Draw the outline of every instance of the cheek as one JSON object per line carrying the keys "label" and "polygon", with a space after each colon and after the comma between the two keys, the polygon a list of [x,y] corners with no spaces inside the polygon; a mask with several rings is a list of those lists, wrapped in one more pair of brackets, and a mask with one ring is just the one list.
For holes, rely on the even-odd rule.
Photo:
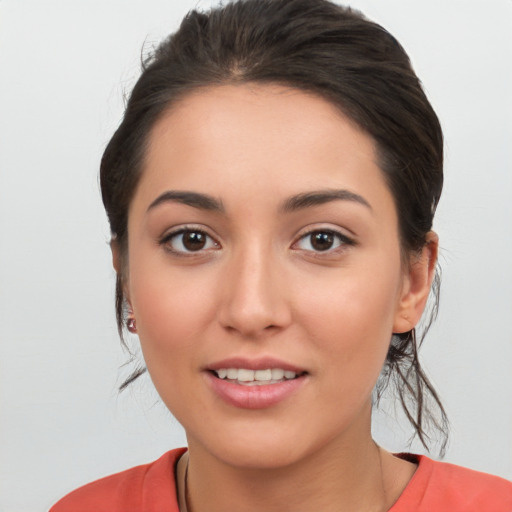
{"label": "cheek", "polygon": [[201,399],[197,394],[197,386],[192,385],[191,377],[201,365],[206,337],[204,334],[215,310],[212,306],[213,296],[203,275],[200,280],[191,278],[187,273],[172,272],[168,266],[142,265],[136,268],[134,264],[130,279],[130,289],[140,342],[145,362],[152,380],[162,399],[179,420],[186,415],[188,404]]}
{"label": "cheek", "polygon": [[164,265],[134,265],[130,277],[130,288],[133,308],[137,319],[138,330],[145,355],[149,352],[172,352],[173,357],[179,356],[179,351],[190,346],[193,341],[197,343],[197,335],[211,319],[215,309],[212,305],[214,292],[209,285],[211,279],[207,274],[199,276],[196,268],[194,272],[174,272]]}
{"label": "cheek", "polygon": [[367,273],[348,272],[343,272],[343,277],[325,282],[323,288],[318,281],[302,289],[301,317],[308,331],[308,336],[321,350],[325,354],[337,363],[333,369],[344,382],[358,382],[365,374],[370,381],[377,378],[385,359],[391,337],[397,300],[397,281],[400,275],[398,271],[380,274],[374,271]]}
{"label": "cheek", "polygon": [[300,302],[295,305],[302,310],[305,317],[309,316],[312,323],[321,328],[332,328],[340,334],[380,330],[388,331],[392,328],[394,316],[398,302],[398,284],[400,277],[399,270],[391,271],[371,270],[367,272],[360,272],[354,269],[342,269],[335,274],[327,274],[321,277],[313,276],[308,282],[301,278],[301,288],[294,295],[301,297]]}

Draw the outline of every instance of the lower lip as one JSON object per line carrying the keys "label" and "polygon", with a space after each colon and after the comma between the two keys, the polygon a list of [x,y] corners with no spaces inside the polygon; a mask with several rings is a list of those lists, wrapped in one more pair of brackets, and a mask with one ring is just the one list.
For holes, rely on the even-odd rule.
{"label": "lower lip", "polygon": [[306,380],[306,375],[274,384],[247,386],[223,379],[218,378],[210,372],[205,372],[208,383],[212,390],[224,401],[230,405],[240,408],[249,409],[262,409],[274,406],[285,400],[295,393],[298,389],[302,387]]}

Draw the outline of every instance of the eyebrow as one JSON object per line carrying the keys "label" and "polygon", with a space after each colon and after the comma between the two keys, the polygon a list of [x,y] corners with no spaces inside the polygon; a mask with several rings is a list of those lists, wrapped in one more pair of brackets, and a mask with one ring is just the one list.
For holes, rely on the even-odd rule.
{"label": "eyebrow", "polygon": [[[367,200],[360,195],[344,189],[335,190],[329,189],[301,193],[288,198],[282,205],[280,209],[283,213],[290,213],[295,211],[320,205],[339,200],[356,202],[372,210],[371,206]],[[175,202],[187,205],[196,208],[209,211],[224,213],[225,209],[221,201],[207,194],[187,191],[166,191],[155,199],[146,210],[149,211],[162,204],[169,202]]]}
{"label": "eyebrow", "polygon": [[222,202],[209,195],[200,193],[185,191],[166,191],[155,199],[149,206],[147,210],[148,212],[154,208],[164,203],[171,202],[175,202],[183,204],[203,210],[218,212],[225,212]]}
{"label": "eyebrow", "polygon": [[372,210],[370,203],[365,198],[360,195],[344,189],[335,190],[327,189],[302,193],[291,197],[284,202],[281,208],[281,212],[288,213],[303,209],[325,204],[330,202],[338,200],[356,202]]}

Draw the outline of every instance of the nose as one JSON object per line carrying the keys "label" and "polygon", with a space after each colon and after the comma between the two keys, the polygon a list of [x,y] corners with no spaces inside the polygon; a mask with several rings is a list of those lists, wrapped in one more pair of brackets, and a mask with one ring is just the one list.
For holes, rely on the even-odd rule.
{"label": "nose", "polygon": [[278,258],[272,256],[272,251],[262,247],[258,248],[253,245],[250,249],[242,251],[230,258],[226,271],[221,283],[223,299],[218,311],[218,318],[224,328],[237,333],[245,338],[259,338],[271,333],[282,330],[290,324],[291,320],[290,304],[287,298],[285,279]]}

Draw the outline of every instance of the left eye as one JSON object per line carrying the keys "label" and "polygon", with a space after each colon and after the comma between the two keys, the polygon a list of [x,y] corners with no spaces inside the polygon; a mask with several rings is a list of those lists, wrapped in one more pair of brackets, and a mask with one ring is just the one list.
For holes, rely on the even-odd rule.
{"label": "left eye", "polygon": [[315,230],[301,237],[297,243],[297,248],[304,250],[318,252],[324,252],[335,249],[345,244],[351,244],[351,241],[346,237],[336,232],[328,230]]}
{"label": "left eye", "polygon": [[171,234],[164,239],[163,242],[167,248],[173,252],[180,253],[188,253],[197,252],[218,247],[218,245],[209,235],[202,231],[191,229],[185,229]]}

